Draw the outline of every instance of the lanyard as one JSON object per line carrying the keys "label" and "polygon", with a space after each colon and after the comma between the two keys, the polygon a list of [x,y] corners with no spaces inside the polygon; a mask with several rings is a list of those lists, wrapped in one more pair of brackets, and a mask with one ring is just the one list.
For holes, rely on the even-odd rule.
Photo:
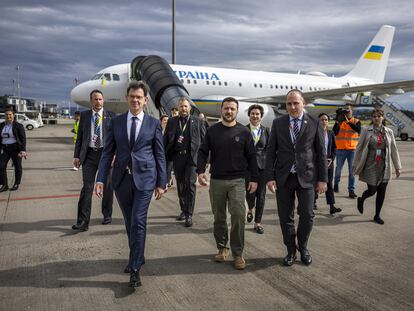
{"label": "lanyard", "polygon": [[260,139],[262,131],[262,129],[259,125],[259,128],[257,132],[257,136],[254,131],[252,131],[252,135],[254,140],[254,145],[256,145]]}
{"label": "lanyard", "polygon": [[179,117],[179,124],[181,132],[181,134],[183,134],[186,128],[187,124],[189,120],[189,117],[187,117],[187,120],[184,126],[184,128],[181,123],[181,119]]}

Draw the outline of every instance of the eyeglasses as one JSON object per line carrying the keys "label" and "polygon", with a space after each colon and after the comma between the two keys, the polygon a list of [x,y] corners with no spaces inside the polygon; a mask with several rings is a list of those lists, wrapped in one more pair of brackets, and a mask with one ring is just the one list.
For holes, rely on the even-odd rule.
{"label": "eyeglasses", "polygon": [[384,116],[379,115],[376,115],[372,116],[372,118],[381,118]]}

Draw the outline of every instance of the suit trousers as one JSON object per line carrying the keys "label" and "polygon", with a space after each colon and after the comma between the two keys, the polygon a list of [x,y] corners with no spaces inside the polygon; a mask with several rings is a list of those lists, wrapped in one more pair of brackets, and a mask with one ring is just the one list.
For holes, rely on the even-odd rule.
{"label": "suit trousers", "polygon": [[255,220],[254,218],[255,223],[261,223],[265,202],[266,188],[266,174],[264,170],[259,170],[259,177],[257,189],[254,193],[250,193],[247,191],[247,187],[250,180],[249,176],[246,177],[246,199],[248,206],[250,210],[254,208],[255,208]]}
{"label": "suit trousers", "polygon": [[[94,187],[96,174],[98,169],[99,162],[101,155],[101,150],[97,151],[93,151],[93,149],[88,149],[87,155],[86,159],[82,165],[82,169],[83,185],[78,203],[78,211],[77,222],[79,223],[83,221],[89,224],[91,212],[92,198]],[[101,206],[102,213],[105,218],[112,218],[113,192],[111,178],[111,174],[108,174],[107,182],[105,184],[104,192],[102,201]]]}
{"label": "suit trousers", "polygon": [[176,154],[173,158],[173,162],[174,172],[177,183],[177,189],[181,211],[187,216],[192,216],[194,209],[196,194],[196,182],[197,178],[196,167],[192,165],[192,162],[189,154],[179,155],[181,154]]}
{"label": "suit trousers", "polygon": [[[335,198],[333,188],[333,175],[334,171],[333,166],[332,164],[328,169],[328,174],[327,191],[325,192],[326,202],[328,205],[332,205],[335,204]],[[318,199],[318,195],[315,191],[315,206],[316,204],[316,200]]]}
{"label": "suit trousers", "polygon": [[0,150],[2,150],[0,157],[0,184],[6,186],[8,185],[7,170],[7,164],[11,158],[13,164],[15,173],[15,177],[14,184],[20,184],[22,176],[22,158],[18,156],[19,152],[18,149],[17,144],[12,144],[8,145],[4,145],[0,146]]}
{"label": "suit trousers", "polygon": [[141,191],[136,188],[133,179],[132,175],[126,173],[120,185],[115,191],[116,196],[123,215],[127,234],[130,251],[128,266],[134,270],[140,270],[141,266],[145,263],[145,256],[144,258],[146,236],[147,220],[148,209],[152,197],[153,191],[149,190]]}
{"label": "suit trousers", "polygon": [[[312,229],[314,215],[313,210],[315,190],[314,187],[308,188],[302,188],[300,185],[296,174],[290,173],[284,186],[278,186],[276,194],[279,219],[284,242],[289,253],[296,250],[296,235],[297,237],[299,250],[308,248],[307,247],[308,240]],[[295,230],[294,214],[295,202],[295,193],[298,200],[298,207],[299,221],[297,230],[297,234]]]}
{"label": "suit trousers", "polygon": [[245,181],[243,177],[239,179],[225,180],[211,179],[210,183],[209,194],[211,203],[212,211],[214,215],[214,235],[217,247],[219,249],[227,248],[228,238],[228,234],[227,215],[226,211],[227,207],[231,216],[230,245],[233,256],[241,256],[244,248],[245,228],[245,220],[246,210],[244,201],[245,197]]}

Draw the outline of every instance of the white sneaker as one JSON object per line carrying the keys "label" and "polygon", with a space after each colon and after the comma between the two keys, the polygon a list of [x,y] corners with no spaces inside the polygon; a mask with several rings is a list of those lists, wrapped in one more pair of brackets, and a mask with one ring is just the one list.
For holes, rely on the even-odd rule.
{"label": "white sneaker", "polygon": [[76,167],[73,167],[72,170],[73,171],[77,171],[80,170]]}

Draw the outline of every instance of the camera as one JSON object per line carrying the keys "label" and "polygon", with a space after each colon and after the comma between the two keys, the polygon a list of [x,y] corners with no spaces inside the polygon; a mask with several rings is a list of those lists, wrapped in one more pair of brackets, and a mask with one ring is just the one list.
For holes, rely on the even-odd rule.
{"label": "camera", "polygon": [[335,120],[339,122],[343,122],[347,119],[345,117],[346,115],[349,111],[350,110],[339,108],[336,111],[336,115]]}

